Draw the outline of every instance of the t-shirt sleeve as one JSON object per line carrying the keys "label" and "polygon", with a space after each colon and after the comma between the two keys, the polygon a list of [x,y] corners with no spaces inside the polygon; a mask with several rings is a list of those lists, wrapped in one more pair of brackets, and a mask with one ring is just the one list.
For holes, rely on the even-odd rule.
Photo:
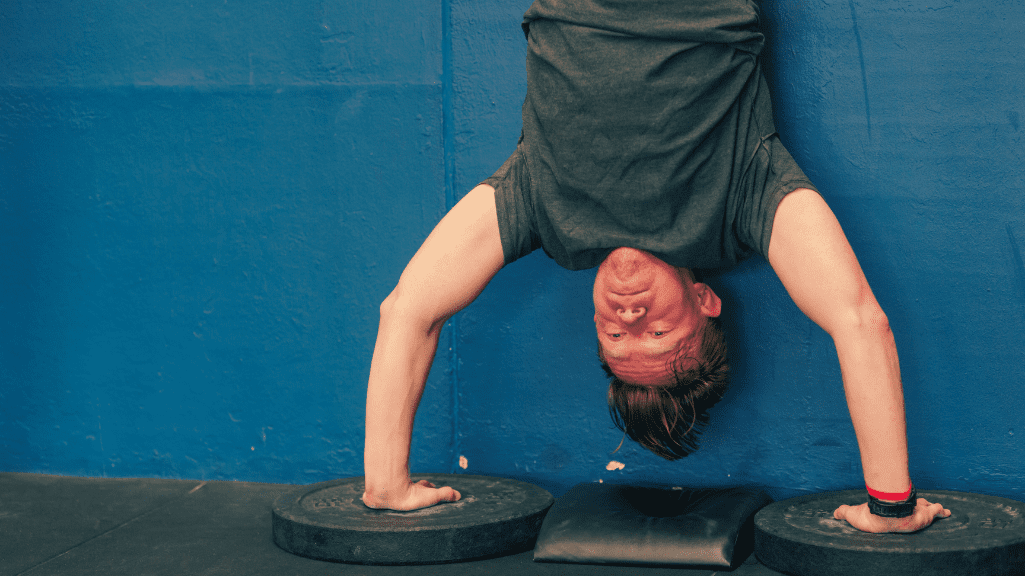
{"label": "t-shirt sleeve", "polygon": [[496,209],[505,263],[507,265],[541,247],[540,239],[533,229],[533,214],[528,200],[529,180],[524,159],[518,148],[503,165],[489,178],[481,183],[492,186],[495,190]]}
{"label": "t-shirt sleeve", "polygon": [[773,134],[763,139],[750,170],[747,184],[751,189],[746,195],[736,222],[736,234],[741,243],[768,259],[768,251],[775,214],[779,203],[788,194],[799,188],[807,188],[819,192],[814,185],[797,164],[780,141],[778,135]]}

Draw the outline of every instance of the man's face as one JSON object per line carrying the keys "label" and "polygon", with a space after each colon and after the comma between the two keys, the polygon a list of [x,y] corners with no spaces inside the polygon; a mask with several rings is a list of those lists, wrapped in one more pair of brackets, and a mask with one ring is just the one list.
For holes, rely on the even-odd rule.
{"label": "man's face", "polygon": [[615,374],[626,382],[644,385],[661,385],[669,382],[671,375],[669,363],[684,347],[695,356],[700,344],[698,336],[708,318],[718,316],[721,309],[721,301],[707,285],[695,282],[689,270],[674,267],[646,252],[630,248],[619,248],[611,253],[599,267],[593,290],[596,328],[604,359]]}

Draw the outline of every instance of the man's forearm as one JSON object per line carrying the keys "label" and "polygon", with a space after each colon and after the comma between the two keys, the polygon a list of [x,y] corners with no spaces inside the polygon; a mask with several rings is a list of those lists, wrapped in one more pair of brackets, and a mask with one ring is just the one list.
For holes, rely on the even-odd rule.
{"label": "man's forearm", "polygon": [[408,462],[414,418],[437,347],[441,324],[433,326],[421,326],[384,306],[371,366],[367,395],[364,461],[367,492],[386,498],[389,491],[406,487],[409,480]]}
{"label": "man's forearm", "polygon": [[902,493],[909,487],[908,456],[905,415],[898,357],[892,333],[884,317],[876,321],[834,335],[842,373],[848,406],[857,437],[866,485],[881,492]]}

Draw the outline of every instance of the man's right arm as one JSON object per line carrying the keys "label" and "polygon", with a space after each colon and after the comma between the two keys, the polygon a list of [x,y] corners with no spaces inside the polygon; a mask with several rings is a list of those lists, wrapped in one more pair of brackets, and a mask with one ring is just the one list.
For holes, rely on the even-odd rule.
{"label": "man's right arm", "polygon": [[[911,488],[902,386],[895,341],[887,319],[872,292],[854,253],[833,213],[819,194],[809,189],[798,189],[782,199],[776,212],[767,258],[798,307],[833,338],[837,351],[845,393],[860,452],[866,486],[882,492],[899,493]],[[913,532],[929,526],[935,518],[949,516],[949,511],[920,497],[914,514],[905,518],[886,518],[871,514],[867,502],[854,507],[842,505],[834,513],[834,518],[847,521],[857,529],[869,532]]]}
{"label": "man's right arm", "polygon": [[504,264],[493,187],[482,185],[471,191],[437,225],[404,270],[397,286],[381,306],[381,319],[371,367],[367,396],[364,462],[367,487],[362,499],[369,507],[410,510],[459,499],[460,495],[449,487],[436,488],[428,483],[411,483],[408,464],[414,418],[437,347],[441,329],[449,318],[472,302]]}

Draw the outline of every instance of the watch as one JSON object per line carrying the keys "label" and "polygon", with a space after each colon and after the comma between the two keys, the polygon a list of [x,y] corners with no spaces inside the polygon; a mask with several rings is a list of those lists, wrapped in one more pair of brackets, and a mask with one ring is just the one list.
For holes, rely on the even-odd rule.
{"label": "watch", "polygon": [[917,496],[915,488],[912,486],[910,495],[904,500],[900,502],[885,502],[869,494],[868,499],[869,509],[872,514],[882,517],[891,518],[903,518],[913,515],[917,502]]}

